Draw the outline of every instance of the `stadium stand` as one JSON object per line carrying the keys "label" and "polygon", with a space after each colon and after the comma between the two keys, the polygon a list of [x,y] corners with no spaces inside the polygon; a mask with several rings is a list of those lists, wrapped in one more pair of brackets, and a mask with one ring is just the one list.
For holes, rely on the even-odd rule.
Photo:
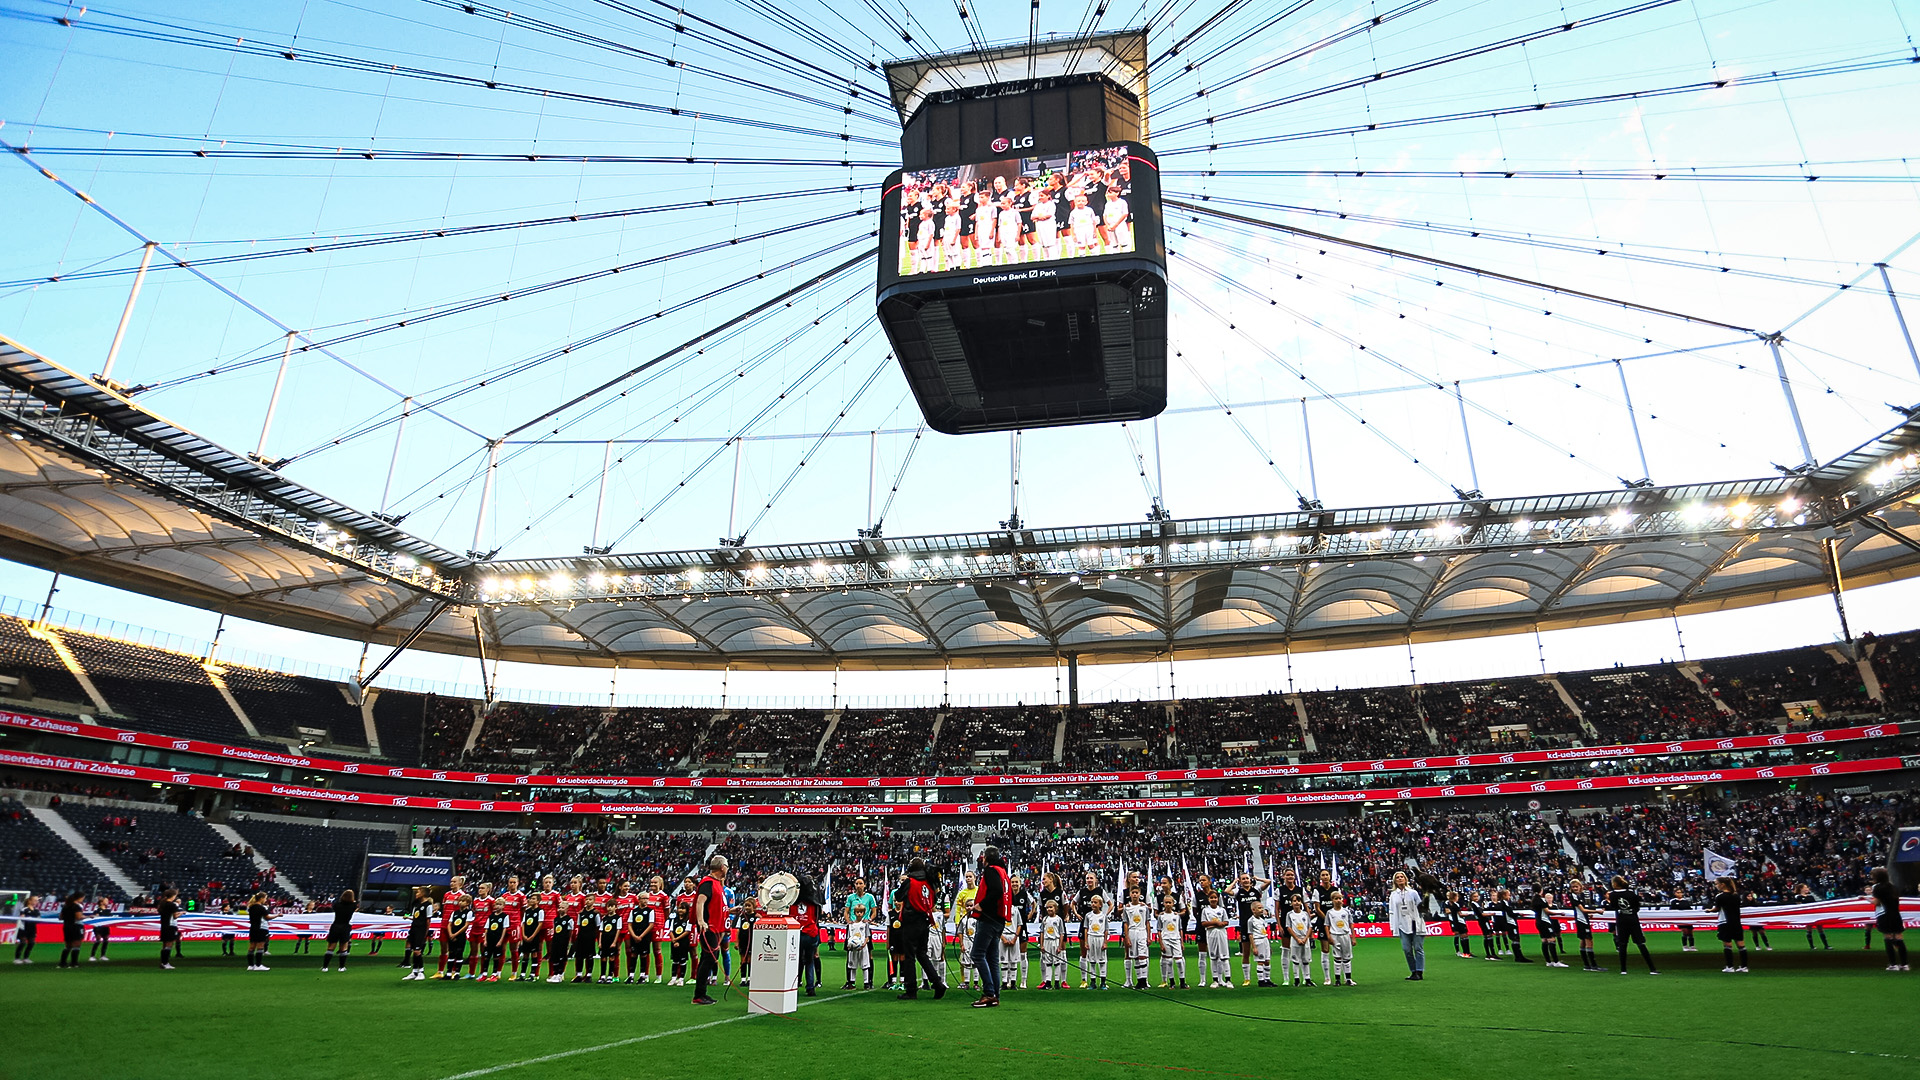
{"label": "stadium stand", "polygon": [[1869,697],[1857,665],[1837,659],[1828,647],[1812,646],[1797,649],[1701,661],[1701,683],[1740,718],[1752,721],[1785,720],[1787,702],[1817,701],[1829,715],[1868,712],[1878,709]]}
{"label": "stadium stand", "polygon": [[383,757],[400,764],[415,765],[421,763],[427,698],[418,694],[382,689],[374,698],[372,711]]}
{"label": "stadium stand", "polygon": [[64,894],[78,889],[92,895],[112,888],[98,870],[65,841],[32,815],[20,800],[0,797],[0,859],[4,860],[4,879],[0,885],[9,888],[26,888],[42,894]]}
{"label": "stadium stand", "polygon": [[1510,748],[1542,739],[1553,742],[1579,732],[1579,723],[1551,685],[1542,679],[1516,678],[1500,680],[1453,683],[1422,687],[1420,705],[1443,750],[1453,752],[1480,752]]}
{"label": "stadium stand", "polygon": [[249,735],[209,679],[198,658],[108,638],[61,629],[59,636],[116,713],[138,721],[138,726],[159,733],[225,742],[246,741]]}
{"label": "stadium stand", "polygon": [[1306,750],[1293,699],[1274,694],[1246,697],[1185,700],[1178,704],[1176,725],[1179,753],[1202,767],[1217,767],[1239,760],[1259,761],[1303,756]]}
{"label": "stadium stand", "polygon": [[1664,892],[1685,872],[1698,869],[1704,847],[1739,861],[1743,880],[1750,881],[1761,899],[1784,900],[1803,882],[1823,897],[1859,896],[1865,890],[1869,872],[1887,861],[1886,844],[1898,825],[1911,823],[1920,807],[1920,797],[1909,791],[1893,795],[1869,796],[1786,793],[1722,804],[1682,803],[1623,807],[1565,816],[1560,823],[1584,863],[1600,875],[1622,874],[1639,886]]}
{"label": "stadium stand", "polygon": [[934,774],[979,770],[992,771],[1006,766],[1050,764],[1053,758],[1054,738],[1059,718],[1059,711],[1041,706],[958,710],[947,715],[930,756],[928,770]]}
{"label": "stadium stand", "polygon": [[1315,747],[1314,760],[1350,760],[1372,756],[1406,756],[1433,753],[1436,748],[1421,725],[1420,711],[1409,686],[1392,686],[1301,694]]}
{"label": "stadium stand", "polygon": [[1559,680],[1579,706],[1585,721],[1595,729],[1601,742],[1631,742],[1703,737],[1719,734],[1725,717],[1706,694],[1673,666],[1664,664],[1635,668],[1620,667],[1560,675]]}
{"label": "stadium stand", "polygon": [[71,703],[79,710],[92,711],[87,695],[48,643],[29,634],[28,623],[13,617],[0,616],[0,673],[21,680],[12,693],[0,692],[0,700],[11,698],[18,700],[37,699]]}
{"label": "stadium stand", "polygon": [[1073,770],[1114,770],[1147,769],[1170,764],[1167,754],[1170,725],[1165,702],[1123,703],[1105,704],[1068,709],[1068,725],[1062,767]]}
{"label": "stadium stand", "polygon": [[475,702],[468,699],[429,695],[423,705],[421,764],[451,764],[461,759],[465,744],[473,725]]}
{"label": "stadium stand", "polygon": [[171,807],[145,804],[136,808],[67,805],[57,812],[99,851],[150,893],[170,884],[184,897],[205,903],[213,898],[264,889],[282,900],[286,898],[267,875],[197,816],[180,814]]}
{"label": "stadium stand", "polygon": [[924,770],[938,713],[931,709],[902,709],[898,710],[850,710],[843,713],[831,739],[813,772],[819,775],[920,775]]}
{"label": "stadium stand", "polygon": [[248,667],[224,666],[222,676],[229,690],[263,736],[295,742],[311,741],[300,729],[326,731],[325,745],[366,748],[365,727],[357,707],[349,701],[341,684]]}
{"label": "stadium stand", "polygon": [[588,708],[501,701],[488,711],[479,738],[467,758],[469,762],[520,769],[542,762],[568,766],[588,744],[608,711],[603,708]]}
{"label": "stadium stand", "polygon": [[683,771],[683,763],[714,719],[714,710],[701,708],[655,709],[624,708],[614,712],[601,728],[592,749],[593,771],[632,774],[656,774]]}
{"label": "stadium stand", "polygon": [[735,710],[714,723],[694,754],[694,765],[705,770],[778,771],[786,767],[796,771],[811,771],[816,749],[829,724],[828,714],[817,710],[776,710]]}
{"label": "stadium stand", "polygon": [[315,900],[337,895],[344,888],[358,888],[366,854],[370,851],[396,851],[398,843],[394,830],[341,826],[313,825],[237,815],[228,822],[247,843],[272,863],[277,871]]}

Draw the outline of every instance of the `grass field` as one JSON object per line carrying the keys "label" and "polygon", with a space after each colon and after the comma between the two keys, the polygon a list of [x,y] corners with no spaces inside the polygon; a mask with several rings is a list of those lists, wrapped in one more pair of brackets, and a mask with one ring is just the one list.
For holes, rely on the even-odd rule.
{"label": "grass field", "polygon": [[[1409,983],[1395,943],[1365,940],[1357,947],[1355,988],[1190,990],[1172,997],[1245,1015],[1226,1016],[1127,991],[1008,992],[999,1010],[969,1010],[967,994],[901,1003],[889,992],[824,992],[791,1017],[747,1017],[739,990],[712,1008],[691,1007],[689,990],[668,987],[400,982],[395,949],[355,960],[347,974],[320,973],[317,956],[276,956],[272,973],[249,973],[205,942],[174,972],[158,971],[150,948],[118,945],[114,962],[57,971],[57,949],[41,948],[34,967],[0,967],[7,1022],[0,1044],[0,1076],[11,1080],[254,1077],[295,1080],[368,1076],[408,1080],[494,1075],[509,1080],[709,1076],[813,1078],[1004,1076],[1066,1078],[1165,1075],[1277,1078],[1308,1072],[1354,1080],[1495,1076],[1516,1078],[1657,1076],[1832,1077],[1859,1070],[1865,1075],[1920,1075],[1910,1037],[1920,978],[1883,972],[1884,953],[1861,951],[1857,932],[1836,933],[1832,952],[1808,953],[1798,935],[1776,934],[1776,951],[1758,953],[1750,976],[1722,975],[1718,950],[1682,955],[1675,935],[1654,935],[1662,976],[1601,974],[1455,959],[1436,938],[1425,983]],[[843,982],[843,960],[835,953],[824,960],[830,988]]]}

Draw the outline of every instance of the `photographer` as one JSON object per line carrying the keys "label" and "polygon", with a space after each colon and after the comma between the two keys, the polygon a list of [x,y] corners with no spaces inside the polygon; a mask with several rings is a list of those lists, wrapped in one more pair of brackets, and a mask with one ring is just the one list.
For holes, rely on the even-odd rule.
{"label": "photographer", "polygon": [[997,1007],[1000,1003],[1001,971],[1000,959],[1001,937],[1008,922],[1013,918],[1012,891],[1003,856],[998,847],[988,846],[979,855],[979,883],[970,913],[978,920],[973,955],[975,967],[981,978],[982,994],[971,1006],[977,1008]]}
{"label": "photographer", "polygon": [[[895,894],[895,921],[892,928],[899,938],[905,990],[896,997],[901,1001],[918,998],[918,969],[925,967],[935,1000],[944,997],[946,990],[945,980],[928,955],[929,935],[934,919],[934,875],[923,859],[917,857],[911,860]],[[890,951],[895,948],[890,940]]]}

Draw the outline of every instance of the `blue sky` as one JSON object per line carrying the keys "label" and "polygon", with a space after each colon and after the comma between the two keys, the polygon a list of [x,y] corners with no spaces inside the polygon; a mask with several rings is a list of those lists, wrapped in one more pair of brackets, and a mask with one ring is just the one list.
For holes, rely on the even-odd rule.
{"label": "blue sky", "polygon": [[[337,347],[345,362],[299,355],[267,445],[294,478],[360,507],[407,513],[406,526],[457,550],[474,541],[481,436],[493,436],[866,247],[876,182],[899,161],[890,104],[866,61],[967,43],[951,5],[879,5],[915,35],[910,47],[874,11],[801,0],[776,17],[740,0],[700,5],[691,13],[742,36],[675,34],[669,5],[539,1],[502,22],[434,3],[115,3],[89,9],[25,0],[0,18],[0,135],[185,257],[202,259],[393,232],[648,208],[622,217],[228,264],[208,271],[277,318],[321,337],[409,322]],[[1920,296],[1920,249],[1888,257],[1920,231],[1912,164],[1920,112],[1912,66],[1749,84],[1742,77],[1910,55],[1920,3],[1693,2],[1583,24],[1626,3],[1489,2],[1315,3],[1271,27],[1269,5],[1244,5],[1153,72],[1151,128],[1170,196],[1760,330],[1788,329],[1786,359],[1816,458],[1854,446],[1892,421],[1884,403],[1920,401],[1920,383],[1881,292],[1861,287],[1793,321],[1883,259],[1898,290]],[[1299,490],[1344,506],[1413,502],[1474,485],[1495,496],[1597,489],[1642,475],[1617,377],[1627,375],[1652,477],[1661,483],[1761,475],[1802,458],[1767,352],[1752,336],[1222,224],[1170,219],[1176,358],[1169,414],[1137,431],[1177,516],[1290,509]],[[481,541],[512,556],[703,545],[752,525],[753,543],[843,537],[870,523],[870,477],[883,504],[919,419],[871,321],[872,268],[862,265],[742,332],[529,433],[542,443],[511,448]],[[258,441],[281,333],[176,269],[150,275],[115,373],[159,413],[240,450]],[[0,199],[12,210],[1,268],[0,332],[76,370],[97,371],[127,291],[126,276],[27,285],[34,278],[132,267],[138,244],[18,162],[0,162]],[[1137,520],[1148,501],[1120,430],[1099,426],[1030,433],[1023,444],[1022,517],[1039,525]],[[886,517],[890,536],[990,527],[1009,510],[1005,436],[926,436]],[[1702,621],[1695,653],[1827,639],[1831,620],[1816,603]],[[1673,627],[1655,621],[1547,642],[1555,668],[1674,654]],[[210,636],[212,616],[70,582],[59,603],[192,637]],[[1438,649],[1419,676],[1538,670],[1535,643],[1520,638]],[[1571,21],[1576,28],[1475,57],[1278,106],[1276,100]],[[1402,127],[1396,121],[1705,82],[1720,89]],[[359,648],[245,626],[229,642],[351,665]],[[1355,654],[1302,661],[1326,683],[1405,677],[1400,660]],[[1274,683],[1275,660],[1193,664],[1181,687]],[[985,3],[971,9],[988,39],[1026,39],[1028,4]],[[1861,596],[1882,630],[1911,626],[1909,589],[1894,585]],[[630,269],[436,320],[435,310],[616,266]],[[1218,5],[1178,5],[1150,39],[1159,57]],[[394,473],[394,425],[402,397],[455,394],[434,414],[410,417]],[[1103,671],[1087,685],[1143,693],[1165,676],[1147,668]],[[0,565],[0,594],[39,600],[47,575]],[[709,676],[652,675],[625,691],[706,692]],[[1068,33],[1084,19],[1083,5],[1042,4],[1040,29]],[[538,33],[534,19],[606,38],[618,53]],[[1138,25],[1164,6],[1114,4],[1102,28]],[[1050,672],[983,676],[985,687],[1050,688]],[[606,441],[619,440],[599,532],[593,524]],[[414,674],[471,679],[471,664],[419,657]],[[558,350],[686,300],[686,307],[596,344]],[[410,150],[522,156],[522,160],[400,160]],[[527,671],[509,683],[577,686],[578,673]],[[768,509],[817,433],[837,433]],[[1457,379],[1470,405],[1471,460],[1450,393]],[[580,154],[698,159],[651,163],[548,160]],[[220,155],[318,147],[318,158],[227,158]],[[1286,59],[1377,15],[1374,30]],[[737,475],[724,441],[745,432]],[[455,79],[409,78],[395,64]]]}

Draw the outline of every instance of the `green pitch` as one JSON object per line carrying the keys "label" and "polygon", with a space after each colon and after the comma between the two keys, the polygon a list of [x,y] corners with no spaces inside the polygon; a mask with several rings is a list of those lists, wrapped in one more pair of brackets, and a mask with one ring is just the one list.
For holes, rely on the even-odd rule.
{"label": "green pitch", "polygon": [[1858,931],[1835,932],[1833,952],[1808,953],[1799,934],[1775,934],[1777,951],[1756,953],[1750,976],[1722,975],[1718,950],[1681,954],[1674,935],[1655,935],[1661,977],[1559,970],[1454,958],[1436,938],[1426,983],[1408,983],[1396,944],[1366,940],[1357,947],[1355,988],[1188,990],[1170,997],[1263,1019],[1223,1016],[1125,990],[1008,991],[999,1010],[969,1010],[970,993],[901,1003],[888,991],[843,995],[844,961],[837,952],[824,958],[829,988],[790,1017],[747,1017],[740,990],[708,1009],[687,1005],[690,989],[638,986],[401,982],[393,942],[378,957],[356,956],[346,974],[319,972],[319,954],[275,956],[271,973],[245,973],[242,959],[219,959],[217,943],[189,943],[192,956],[173,972],[158,971],[152,947],[118,944],[113,962],[57,971],[58,948],[39,947],[34,967],[0,967],[0,992],[9,1003],[0,1077],[26,1080],[245,1077],[324,1080],[373,1075],[392,1080],[684,1077],[877,1078],[979,1076],[1102,1078],[1180,1073],[1237,1078],[1293,1078],[1305,1071],[1355,1080],[1493,1076],[1597,1078],[1738,1075],[1753,1078],[1901,1074],[1916,1067],[1909,1020],[1920,1001],[1920,978],[1883,972],[1884,953],[1861,951]]}

